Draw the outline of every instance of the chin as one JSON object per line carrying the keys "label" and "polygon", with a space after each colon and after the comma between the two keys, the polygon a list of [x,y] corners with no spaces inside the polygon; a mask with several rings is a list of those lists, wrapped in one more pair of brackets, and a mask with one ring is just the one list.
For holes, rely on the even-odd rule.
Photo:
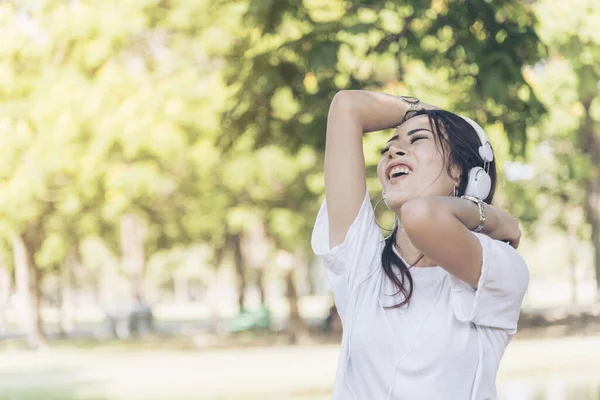
{"label": "chin", "polygon": [[391,194],[393,195],[387,196],[385,202],[389,209],[398,209],[405,203],[410,199],[405,196],[401,195],[395,195]]}

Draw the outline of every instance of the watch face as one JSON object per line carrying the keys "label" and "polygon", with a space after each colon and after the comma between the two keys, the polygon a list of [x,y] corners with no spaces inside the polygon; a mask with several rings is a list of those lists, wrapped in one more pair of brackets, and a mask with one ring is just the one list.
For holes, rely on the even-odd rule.
{"label": "watch face", "polygon": [[415,103],[419,103],[419,99],[415,97],[409,96],[398,96],[408,103],[415,104]]}

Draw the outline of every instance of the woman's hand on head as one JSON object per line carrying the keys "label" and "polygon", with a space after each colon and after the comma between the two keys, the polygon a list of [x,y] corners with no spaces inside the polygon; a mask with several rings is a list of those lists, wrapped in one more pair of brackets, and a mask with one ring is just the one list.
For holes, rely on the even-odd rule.
{"label": "woman's hand on head", "polygon": [[486,203],[486,211],[488,215],[488,218],[490,225],[488,230],[484,224],[483,232],[493,239],[494,239],[509,243],[513,248],[517,249],[520,243],[521,235],[521,231],[519,227],[519,221],[514,217],[504,211],[503,211]]}
{"label": "woman's hand on head", "polygon": [[407,112],[403,121],[404,122],[409,119],[413,117],[418,111],[425,110],[436,110],[441,109],[438,107],[427,103],[421,102],[419,102],[418,107],[417,109],[411,110]]}
{"label": "woman's hand on head", "polygon": [[435,110],[440,109],[440,108],[434,105],[422,102],[419,103],[419,107],[420,109]]}

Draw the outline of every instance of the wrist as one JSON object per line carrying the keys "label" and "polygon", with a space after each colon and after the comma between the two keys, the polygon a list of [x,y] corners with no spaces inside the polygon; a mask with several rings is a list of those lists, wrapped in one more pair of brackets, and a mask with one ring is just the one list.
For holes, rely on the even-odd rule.
{"label": "wrist", "polygon": [[420,109],[420,100],[414,96],[410,96],[400,95],[395,97],[399,98],[406,106],[402,118],[402,123],[406,121],[410,116],[410,114],[415,112]]}
{"label": "wrist", "polygon": [[486,204],[479,198],[467,195],[463,195],[461,198],[466,200],[475,205],[477,210],[478,215],[478,219],[477,224],[473,227],[469,226],[469,229],[475,232],[483,232],[485,226],[487,221],[487,213]]}
{"label": "wrist", "polygon": [[498,231],[501,226],[498,222],[498,215],[496,210],[492,205],[485,204],[486,212],[486,223],[483,228],[481,232],[489,236],[493,236],[498,234]]}

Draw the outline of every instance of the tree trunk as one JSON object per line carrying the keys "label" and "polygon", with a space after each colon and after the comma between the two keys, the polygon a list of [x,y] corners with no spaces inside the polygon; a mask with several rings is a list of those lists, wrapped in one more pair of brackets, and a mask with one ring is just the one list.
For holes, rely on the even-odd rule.
{"label": "tree trunk", "polygon": [[145,302],[144,280],[145,270],[145,259],[144,244],[146,237],[146,230],[142,223],[136,215],[129,213],[122,216],[120,222],[122,261],[124,270],[129,277],[131,285],[133,299],[139,302]]}
{"label": "tree trunk", "polygon": [[21,236],[15,236],[13,239],[13,250],[15,270],[15,279],[18,298],[18,304],[22,327],[26,334],[26,338],[27,344],[30,348],[37,349],[44,345],[44,341],[43,332],[40,328],[39,307],[39,297],[34,296],[32,290],[35,285],[36,278],[32,270],[37,268],[31,265],[29,253],[25,242]]}
{"label": "tree trunk", "polygon": [[294,270],[296,269],[298,262],[298,257],[295,257],[287,251],[283,250],[279,250],[275,255],[275,262],[283,273],[286,286],[286,295],[289,307],[288,329],[289,335],[289,340],[291,344],[296,344],[302,339],[308,336],[308,330],[303,320],[300,315],[298,307],[298,296],[294,279]]}
{"label": "tree trunk", "polygon": [[560,196],[560,219],[559,225],[566,232],[567,250],[568,262],[571,291],[571,303],[573,306],[577,305],[578,290],[577,273],[577,228],[580,224],[581,220],[575,217],[570,211],[570,200],[569,196],[565,194]]}
{"label": "tree trunk", "polygon": [[317,294],[316,293],[316,288],[314,276],[315,272],[314,264],[314,256],[310,255],[309,256],[307,261],[306,274],[306,283],[308,290],[308,294],[313,295]]}
{"label": "tree trunk", "polygon": [[271,245],[267,236],[265,227],[263,222],[258,222],[247,228],[240,236],[241,252],[246,270],[253,278],[253,282],[259,293],[261,306],[267,308],[266,297],[266,293],[264,283],[264,271],[268,262],[269,252]]}
{"label": "tree trunk", "polygon": [[266,308],[267,307],[266,298],[266,294],[264,282],[264,269],[257,269],[256,272],[256,284],[258,288],[260,297],[260,302],[262,307]]}
{"label": "tree trunk", "polygon": [[590,113],[591,99],[582,102],[585,110],[585,116],[583,124],[580,130],[580,140],[582,151],[587,154],[590,162],[590,172],[585,183],[585,200],[584,205],[587,222],[590,224],[592,232],[591,235],[594,256],[593,260],[597,286],[597,294],[596,301],[600,303],[600,212],[599,208],[600,204],[600,144],[594,132],[594,124]]}
{"label": "tree trunk", "polygon": [[[600,201],[600,189],[598,183],[588,182],[586,189],[587,217],[588,223],[590,224],[592,232],[591,233],[594,256],[593,260],[597,287],[597,302],[600,302],[600,219],[598,207],[598,201]],[[592,179],[600,180],[600,174],[595,173],[596,176]],[[599,169],[597,165],[595,169]]]}
{"label": "tree trunk", "polygon": [[30,249],[29,254],[29,264],[33,279],[32,295],[34,315],[35,333],[41,338],[41,342],[38,348],[46,345],[44,338],[45,337],[43,325],[43,320],[41,315],[43,300],[42,285],[43,273],[34,263],[33,253]]}
{"label": "tree trunk", "polygon": [[576,227],[569,225],[567,233],[568,247],[568,254],[569,266],[571,289],[571,304],[575,306],[578,302],[578,293],[577,270],[577,234]]}
{"label": "tree trunk", "polygon": [[6,326],[5,311],[10,301],[11,291],[11,276],[4,262],[4,259],[0,259],[2,266],[0,266],[0,332],[5,331]]}
{"label": "tree trunk", "polygon": [[61,336],[66,337],[71,333],[74,327],[73,315],[74,313],[74,307],[73,303],[74,299],[73,276],[74,271],[80,263],[75,254],[70,254],[65,261],[65,262],[61,271],[60,300],[60,310],[59,329]]}
{"label": "tree trunk", "polygon": [[289,306],[289,312],[288,327],[290,344],[296,344],[300,341],[308,336],[308,330],[303,320],[300,315],[298,305],[298,297],[293,275],[293,269],[290,270],[285,273],[286,291],[286,295]]}
{"label": "tree trunk", "polygon": [[239,311],[244,313],[245,307],[244,308],[245,301],[246,281],[244,259],[242,254],[241,245],[241,239],[240,234],[235,234],[230,236],[230,242],[233,247],[234,262],[237,276],[238,302]]}

